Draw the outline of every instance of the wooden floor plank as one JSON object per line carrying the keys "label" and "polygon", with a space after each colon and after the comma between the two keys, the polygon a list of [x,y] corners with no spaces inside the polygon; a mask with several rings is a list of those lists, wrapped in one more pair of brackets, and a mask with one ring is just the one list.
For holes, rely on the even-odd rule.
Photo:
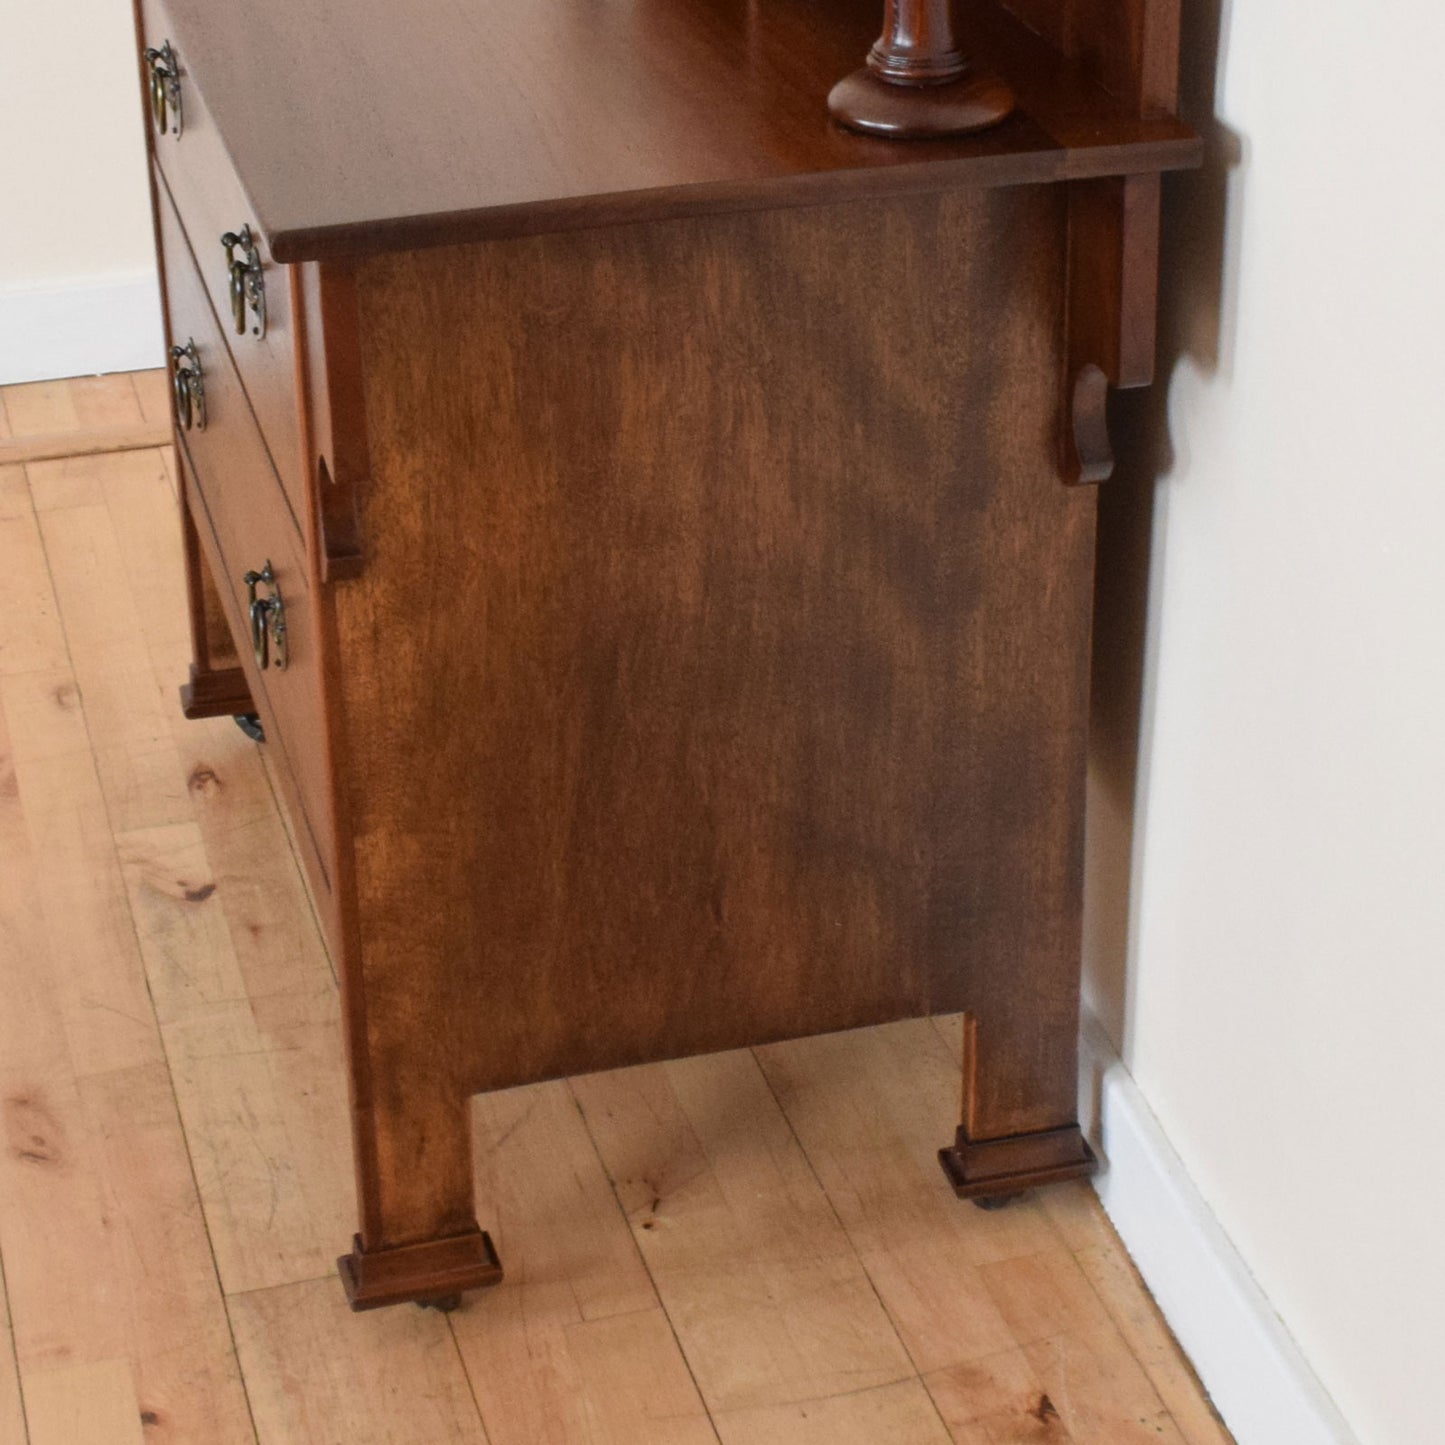
{"label": "wooden floor plank", "polygon": [[38,1372],[27,1383],[33,1445],[144,1445],[145,1432],[129,1360],[123,1358]]}
{"label": "wooden floor plank", "polygon": [[723,1445],[949,1445],[950,1436],[922,1385],[916,1380],[905,1380],[894,1384],[828,1398],[721,1413],[716,1419]]}
{"label": "wooden floor plank", "polygon": [[180,513],[168,467],[174,456],[170,447],[157,450],[125,454],[102,463],[92,458],[91,469],[97,483],[98,498],[109,510],[112,529],[122,557],[145,559],[147,570],[146,604],[136,619],[158,673],[157,683],[163,695],[168,718],[177,713],[176,688],[186,679],[190,656],[188,611],[181,552]]}
{"label": "wooden floor plank", "polygon": [[32,1401],[31,1384],[61,1369],[128,1361],[129,1393],[105,1392],[104,1397],[127,1416],[106,1426],[119,1431],[146,1414],[151,1420],[146,1440],[174,1445],[201,1439],[221,1445],[244,1445],[253,1435],[168,1077],[160,1064],[76,1078],[63,1057],[42,1066],[32,1056],[24,1068],[0,1068],[6,1149],[0,1163],[0,1251],[4,1252],[17,1358],[35,1445],[67,1445],[90,1437],[47,1433]]}
{"label": "wooden floor plank", "polygon": [[1070,1445],[1071,1438],[1053,1402],[1042,1386],[1027,1355],[1017,1348],[983,1359],[956,1365],[929,1375],[925,1383],[956,1445]]}
{"label": "wooden floor plank", "polygon": [[79,1073],[99,1073],[162,1061],[162,1050],[91,749],[79,692],[67,670],[0,678],[0,705],[5,713],[15,776],[15,798],[28,840],[35,887],[71,1058]]}
{"label": "wooden floor plank", "polygon": [[[44,900],[52,890],[37,863],[21,801],[28,778],[23,757],[14,771],[5,713],[0,714],[0,938],[6,962],[0,1024],[0,1085],[5,1147],[0,1156],[0,1237],[16,1350],[28,1401],[31,1378],[66,1368],[129,1360],[133,1400],[156,1417],[148,1440],[242,1442],[252,1438],[168,1074],[159,1059],[112,1071],[87,1072],[96,1057],[126,1057],[113,1038],[75,1025],[75,978],[125,966],[113,956],[115,934],[108,910],[80,915],[63,935],[65,945],[92,960],[90,969],[59,968]],[[102,1001],[82,995],[80,1001],[110,1016]],[[57,1443],[88,1438],[51,1433]],[[150,1010],[138,997],[125,1006]]]}
{"label": "wooden floor plank", "polygon": [[1017,1343],[980,1274],[981,1265],[1058,1245],[1057,1236],[1034,1200],[1024,1200],[1012,1209],[986,1213],[954,1198],[937,1165],[937,1148],[948,1139],[957,1109],[958,1072],[926,1020],[770,1046],[756,1051],[761,1065],[915,1363],[923,1375],[963,1362],[998,1354]]}
{"label": "wooden floor plank", "polygon": [[0,573],[0,674],[9,676],[43,670],[51,671],[68,667],[68,655],[37,522],[30,505],[23,468],[0,468]]}
{"label": "wooden floor plank", "polygon": [[7,425],[0,431],[0,463],[28,463],[162,446],[170,441],[169,405],[159,406],[155,382],[143,383],[145,398],[130,375],[117,374],[33,383],[0,388]]}
{"label": "wooden floor plank", "polygon": [[3,1268],[3,1256],[0,1256],[0,1445],[25,1445],[27,1440],[8,1295]]}
{"label": "wooden floor plank", "polygon": [[856,1256],[749,1053],[737,1052],[580,1078],[572,1085],[709,1409],[716,1413],[849,1394],[912,1377],[914,1371]]}
{"label": "wooden floor plank", "polygon": [[1188,1445],[1231,1445],[1230,1437],[1210,1405],[1199,1382],[1134,1267],[1117,1241],[1080,1251],[1075,1257],[1132,1353],[1139,1362]]}
{"label": "wooden floor plank", "polygon": [[169,374],[163,367],[151,370],[131,373],[130,376],[142,417],[146,422],[169,426],[171,418],[171,386]]}
{"label": "wooden floor plank", "polygon": [[81,433],[102,432],[139,424],[145,421],[134,382],[128,372],[72,378],[66,383]]}
{"label": "wooden floor plank", "polygon": [[1025,1345],[1060,1334],[1073,1333],[1086,1337],[1096,1334],[1114,1334],[1114,1327],[1107,1312],[1070,1251],[1061,1246],[1043,1252],[986,1266],[980,1272],[1017,1344]]}
{"label": "wooden floor plank", "polygon": [[177,710],[173,733],[217,893],[230,928],[232,947],[251,999],[295,991],[306,995],[335,985],[332,969],[321,940],[296,857],[292,851],[257,747],[228,718],[186,723]]}
{"label": "wooden floor plank", "polygon": [[411,1307],[351,1314],[334,1277],[236,1295],[228,1301],[261,1445],[484,1445],[487,1439],[445,1316]]}
{"label": "wooden floor plank", "polygon": [[78,438],[84,433],[74,403],[69,383],[64,379],[0,386],[0,399],[3,403],[11,437],[18,438],[43,434],[65,433]]}
{"label": "wooden floor plank", "polygon": [[1116,1339],[1096,1335],[1086,1338],[1063,1333],[1023,1348],[1044,1391],[1057,1410],[1074,1445],[1184,1445],[1184,1439],[1136,1360]]}
{"label": "wooden floor plank", "polygon": [[137,1408],[151,1416],[150,1441],[210,1440],[239,1445],[253,1437],[185,1145],[151,1007],[93,763],[79,697],[68,673],[35,673],[5,680],[0,690],[0,756],[9,762],[0,791],[0,836],[7,865],[0,895],[7,933],[7,1005],[0,1013],[0,1086],[7,1146],[0,1160],[0,1233],[22,1379],[65,1367],[129,1359]]}
{"label": "wooden floor plank", "polygon": [[714,1445],[716,1436],[567,1084],[556,1082],[479,1098],[473,1102],[478,1216],[492,1234],[507,1271],[503,1283],[470,1299],[450,1318],[493,1445]]}
{"label": "wooden floor plank", "polygon": [[1163,1403],[1071,1252],[1063,1247],[1040,1254],[991,1264],[982,1270],[985,1282],[1076,1445],[1131,1445],[1148,1440],[1179,1442],[1183,1439]]}
{"label": "wooden floor plank", "polygon": [[104,500],[102,479],[107,470],[131,468],[146,463],[144,454],[130,451],[105,455],[73,454],[51,459],[30,459],[25,467],[36,511],[40,513],[74,507],[102,505]]}
{"label": "wooden floor plank", "polygon": [[[112,825],[118,833],[192,820],[191,804],[170,726],[175,694],[161,690],[137,614],[149,604],[148,589],[133,585],[136,572],[122,555],[103,496],[99,503],[40,510],[40,526],[76,678],[85,699],[96,764]],[[159,459],[149,452],[151,470],[160,478]],[[143,579],[149,564],[138,567]]]}
{"label": "wooden floor plank", "polygon": [[344,1250],[355,1213],[339,1009],[329,978],[322,990],[233,1003],[166,1025],[166,1043],[220,1276],[228,1295],[327,1276],[336,1290],[335,1259]]}
{"label": "wooden floor plank", "polygon": [[197,823],[189,822],[118,834],[116,844],[157,1017],[162,1025],[204,1016],[224,1004],[246,1001],[246,983],[235,956],[223,905]]}

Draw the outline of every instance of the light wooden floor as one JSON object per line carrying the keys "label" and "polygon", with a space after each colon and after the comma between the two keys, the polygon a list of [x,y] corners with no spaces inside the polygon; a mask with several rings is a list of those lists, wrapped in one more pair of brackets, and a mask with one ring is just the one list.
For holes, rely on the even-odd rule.
{"label": "light wooden floor", "polygon": [[948,1445],[1224,1445],[1227,1439],[1088,1189],[1065,1186],[993,1215],[954,1201],[933,1158],[954,1124],[957,1021],[909,1024],[539,1086],[476,1101],[480,1216],[498,1243],[509,1279],[448,1318],[408,1307],[350,1316],[333,1268],[354,1220],[336,992],[258,750],[228,721],[184,723],[174,696],[188,660],[170,454],[157,448],[60,458],[62,435],[81,447],[152,436],[165,419],[164,378],[147,375],[0,389],[0,1069],[6,1143],[0,1167],[0,1441],[52,1445],[394,1442],[398,1445]]}

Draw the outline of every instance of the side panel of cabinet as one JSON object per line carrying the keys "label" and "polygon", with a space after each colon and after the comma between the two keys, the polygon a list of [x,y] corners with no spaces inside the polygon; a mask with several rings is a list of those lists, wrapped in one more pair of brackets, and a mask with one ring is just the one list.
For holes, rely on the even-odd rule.
{"label": "side panel of cabinet", "polygon": [[1055,450],[1068,215],[1061,191],[1017,190],[646,226],[418,253],[370,262],[358,277],[372,467],[358,510],[367,566],[334,591],[360,914],[360,978],[379,1076],[402,1078],[424,1053],[466,1090],[964,1007],[981,1018],[1025,1011],[1038,1038],[986,1066],[991,1131],[1042,1129],[1073,1119],[1083,785],[1094,494],[1060,484]]}

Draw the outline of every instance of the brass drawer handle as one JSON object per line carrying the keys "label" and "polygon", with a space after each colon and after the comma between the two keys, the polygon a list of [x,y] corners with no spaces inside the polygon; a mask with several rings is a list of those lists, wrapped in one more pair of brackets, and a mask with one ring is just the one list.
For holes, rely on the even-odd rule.
{"label": "brass drawer handle", "polygon": [[[269,558],[262,571],[246,571],[242,580],[247,585],[253,650],[258,668],[264,670],[273,665],[278,670],[285,670],[288,659],[288,645],[284,603]],[[269,596],[257,596],[257,588],[263,584],[269,589]]]}
{"label": "brass drawer handle", "polygon": [[143,53],[149,68],[149,95],[152,118],[157,134],[163,136],[169,130],[177,139],[181,136],[184,122],[179,64],[176,53],[167,39],[160,49],[149,48]]}
{"label": "brass drawer handle", "polygon": [[170,352],[176,416],[184,430],[204,430],[207,423],[203,368],[193,339],[189,339],[185,347],[173,346]]}
{"label": "brass drawer handle", "polygon": [[247,329],[247,309],[251,311],[257,321],[252,334],[264,338],[266,327],[265,279],[256,240],[248,223],[238,232],[225,232],[220,239],[225,250],[229,279],[229,291],[234,329],[237,335],[244,335]]}

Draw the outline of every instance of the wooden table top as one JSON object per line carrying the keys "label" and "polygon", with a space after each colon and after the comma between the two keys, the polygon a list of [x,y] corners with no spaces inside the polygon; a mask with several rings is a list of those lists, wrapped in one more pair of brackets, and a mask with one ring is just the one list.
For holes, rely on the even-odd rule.
{"label": "wooden table top", "polygon": [[1021,110],[996,130],[963,141],[902,143],[852,135],[831,124],[824,102],[833,83],[860,63],[879,26],[879,0],[324,0],[250,0],[244,5],[168,0],[176,48],[209,105],[276,260],[286,262],[713,211],[807,204],[871,195],[1170,169],[1198,163],[1199,141],[1172,116],[1140,120],[990,0],[967,5],[964,33],[972,54],[1004,74],[1020,96]]}

